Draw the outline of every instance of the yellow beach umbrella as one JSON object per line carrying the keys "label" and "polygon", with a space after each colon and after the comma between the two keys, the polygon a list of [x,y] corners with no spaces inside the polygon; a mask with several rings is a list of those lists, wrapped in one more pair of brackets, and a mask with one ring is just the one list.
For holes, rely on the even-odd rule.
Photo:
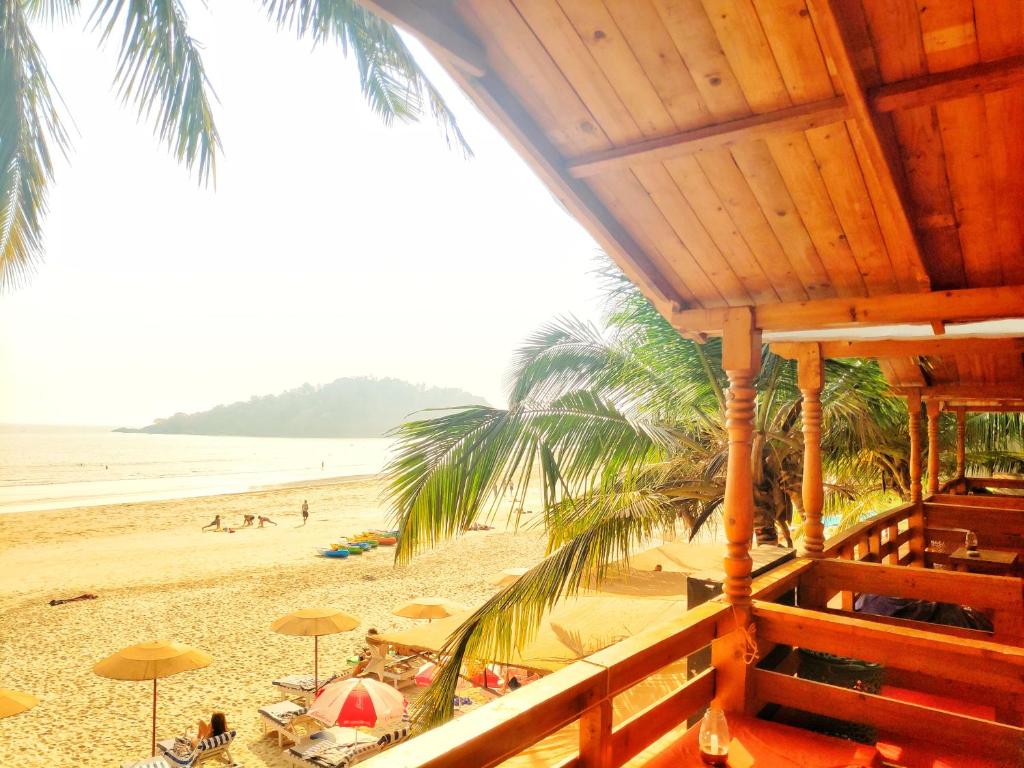
{"label": "yellow beach umbrella", "polygon": [[93,666],[93,672],[99,676],[119,680],[138,681],[153,680],[152,731],[151,753],[156,756],[156,732],[157,680],[182,672],[204,668],[212,662],[212,657],[204,652],[179,643],[168,641],[150,641],[124,648]]}
{"label": "yellow beach umbrella", "polygon": [[507,586],[514,583],[520,579],[529,569],[524,567],[506,569],[490,579],[490,583],[499,586]]}
{"label": "yellow beach umbrella", "polygon": [[393,615],[415,619],[425,619],[444,618],[458,613],[462,613],[468,610],[466,606],[444,598],[422,597],[411,600],[396,607],[393,611]]}
{"label": "yellow beach umbrella", "polygon": [[4,718],[20,714],[32,708],[38,704],[38,699],[32,695],[14,690],[6,689],[0,689],[0,718]]}
{"label": "yellow beach umbrella", "polygon": [[281,634],[296,636],[314,636],[314,694],[318,687],[318,636],[335,634],[352,630],[359,625],[360,619],[333,608],[310,608],[300,610],[280,617],[271,624],[271,630]]}

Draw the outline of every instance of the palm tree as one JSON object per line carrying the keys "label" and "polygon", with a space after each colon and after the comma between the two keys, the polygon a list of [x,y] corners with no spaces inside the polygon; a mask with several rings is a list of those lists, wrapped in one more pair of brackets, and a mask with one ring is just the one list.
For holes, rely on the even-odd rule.
{"label": "palm tree", "polygon": [[[527,488],[534,482],[543,489],[544,509],[538,522],[547,536],[547,556],[521,579],[484,604],[451,639],[445,652],[452,658],[422,702],[420,718],[432,724],[448,717],[462,658],[504,658],[533,633],[544,611],[628,555],[630,549],[680,522],[691,537],[717,521],[723,499],[727,441],[725,426],[726,385],[718,340],[699,344],[681,337],[615,269],[607,269],[610,308],[604,331],[567,317],[549,323],[526,341],[511,365],[508,409],[476,406],[405,424],[397,430],[398,451],[388,470],[388,496],[401,533],[396,558],[401,561],[467,528],[482,516],[493,515],[512,488],[512,509],[520,508]],[[884,476],[901,477],[906,426],[902,402],[890,396],[877,366],[871,362],[829,361],[823,394],[823,451],[830,509],[881,490]],[[756,526],[760,542],[775,541],[778,528],[789,541],[788,525],[799,514],[802,448],[799,395],[793,363],[764,351],[759,378],[754,454]]]}
{"label": "palm tree", "polygon": [[[32,22],[69,23],[81,14],[80,0],[4,0],[0,5],[0,228],[0,290],[22,282],[43,255],[43,220],[46,212],[48,187],[53,180],[53,152],[66,153],[69,144],[56,90],[31,30]],[[199,43],[188,34],[188,18],[182,0],[94,0],[85,25],[103,41],[114,39],[121,45],[114,79],[121,99],[137,106],[140,115],[153,122],[158,137],[203,185],[215,177],[216,158],[220,143],[213,110],[214,94],[203,65]],[[471,152],[447,104],[419,67],[394,27],[350,0],[258,0],[271,22],[317,44],[336,43],[356,60],[364,97],[384,122],[419,120],[427,112],[440,124],[447,144]]]}

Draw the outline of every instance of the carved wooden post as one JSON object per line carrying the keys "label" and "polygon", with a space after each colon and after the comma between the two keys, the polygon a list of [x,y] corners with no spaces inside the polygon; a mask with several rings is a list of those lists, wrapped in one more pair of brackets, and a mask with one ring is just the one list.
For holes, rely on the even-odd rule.
{"label": "carved wooden post", "polygon": [[725,578],[724,591],[730,604],[746,607],[750,603],[751,563],[749,552],[753,531],[753,497],[751,453],[756,391],[752,382],[760,368],[761,334],[753,325],[753,311],[749,308],[735,308],[729,310],[724,324],[722,362],[730,383],[726,411],[728,437],[729,441],[724,504],[724,513],[728,552],[724,562]]}
{"label": "carved wooden post", "polygon": [[824,529],[821,518],[823,503],[823,487],[821,453],[821,423],[822,411],[820,395],[824,382],[824,369],[819,344],[808,344],[798,358],[798,383],[802,397],[802,427],[804,442],[802,488],[804,515],[803,554],[809,557],[821,557],[824,543]]}
{"label": "carved wooden post", "polygon": [[921,441],[920,437],[921,415],[921,400],[920,393],[915,391],[907,396],[909,423],[909,432],[910,446],[909,467],[911,487],[911,501],[920,502],[922,498],[921,477],[922,472],[921,465]]}
{"label": "carved wooden post", "polygon": [[927,428],[929,452],[928,461],[928,490],[930,495],[937,494],[939,489],[940,450],[938,435],[939,417],[941,409],[941,402],[936,400],[928,400],[926,404],[927,418]]}
{"label": "carved wooden post", "polygon": [[959,481],[965,477],[965,409],[961,407],[956,409],[956,477]]}

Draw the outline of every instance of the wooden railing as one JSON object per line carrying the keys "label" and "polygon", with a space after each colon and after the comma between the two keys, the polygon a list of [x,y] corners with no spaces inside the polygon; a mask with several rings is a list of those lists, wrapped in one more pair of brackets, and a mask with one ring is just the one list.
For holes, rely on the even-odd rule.
{"label": "wooden railing", "polygon": [[[1024,510],[987,508],[935,496],[922,503],[906,504],[873,517],[826,543],[826,559],[795,559],[756,579],[753,585],[755,631],[761,659],[792,657],[792,648],[801,647],[883,664],[888,684],[996,708],[995,721],[970,717],[935,706],[926,706],[806,680],[764,665],[740,673],[749,715],[769,703],[877,726],[899,735],[972,750],[975,754],[1019,765],[1024,730],[1024,599],[1018,579],[898,566],[923,565],[926,525],[956,526],[968,519],[980,536],[1006,536],[1006,513],[1024,519]],[[719,598],[664,624],[608,648],[367,761],[367,768],[438,768],[455,765],[496,766],[561,730],[571,728],[579,745],[546,764],[564,768],[619,768],[667,733],[683,726],[713,698],[735,692],[737,655],[715,657],[713,665],[643,709],[615,719],[614,700],[659,671],[713,644],[731,641],[735,613]],[[868,593],[972,605],[992,615],[995,631],[991,633],[851,613],[854,593]],[[796,608],[773,602],[795,592]]]}
{"label": "wooden railing", "polygon": [[996,709],[996,720],[987,720],[956,713],[937,706],[925,706],[803,679],[760,668],[753,672],[756,704],[772,703],[812,713],[872,725],[899,736],[959,749],[1009,765],[1021,765],[1024,731],[1021,727],[1021,692],[1024,679],[1024,649],[1012,648],[993,642],[947,636],[931,631],[889,626],[862,618],[840,617],[802,609],[755,601],[754,614],[759,639],[767,643],[808,649],[882,664],[887,683]]}
{"label": "wooden railing", "polygon": [[963,478],[968,490],[983,489],[1012,489],[1019,490],[1024,489],[1024,478],[994,478],[972,477]]}
{"label": "wooden railing", "polygon": [[923,505],[924,521],[924,537],[928,545],[926,556],[927,564],[931,566],[945,566],[948,562],[950,552],[964,543],[966,531],[970,530],[976,533],[980,547],[1017,550],[1024,558],[1024,498],[985,496],[936,495],[926,500]]}
{"label": "wooden railing", "polygon": [[[873,563],[862,563],[823,559],[814,562],[813,567],[802,572],[798,581],[798,599],[800,607],[821,610],[848,616],[853,616],[852,594],[869,594],[971,606],[990,615],[994,629],[993,633],[934,625],[895,618],[856,614],[860,619],[908,628],[927,629],[931,632],[980,640],[991,639],[1005,644],[1018,646],[1024,644],[1024,599],[1019,580],[987,575],[925,569],[910,569]],[[836,596],[843,596],[841,606],[829,607]]]}
{"label": "wooden railing", "polygon": [[844,531],[826,542],[823,553],[824,557],[858,561],[903,565],[924,563],[923,519],[921,505],[917,503],[907,503],[881,513]]}

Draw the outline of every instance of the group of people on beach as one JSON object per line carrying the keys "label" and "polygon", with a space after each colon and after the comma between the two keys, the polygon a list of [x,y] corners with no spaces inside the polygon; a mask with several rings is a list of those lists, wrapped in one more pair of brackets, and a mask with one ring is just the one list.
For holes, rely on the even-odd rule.
{"label": "group of people on beach", "polygon": [[[258,522],[257,528],[263,528],[267,524],[277,525],[278,524],[267,516],[260,515],[244,514],[243,521],[239,528],[252,527]],[[235,529],[223,527],[221,515],[217,514],[213,520],[201,529],[204,532],[211,529],[215,531],[226,530],[233,533]],[[308,501],[304,499],[301,509],[302,523],[303,526],[307,523],[309,515],[309,510]]]}

